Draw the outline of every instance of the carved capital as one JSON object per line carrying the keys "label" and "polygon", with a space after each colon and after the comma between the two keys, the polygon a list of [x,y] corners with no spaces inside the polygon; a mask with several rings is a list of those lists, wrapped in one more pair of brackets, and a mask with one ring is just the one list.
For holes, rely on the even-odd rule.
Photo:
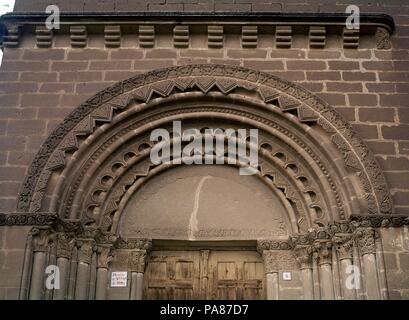
{"label": "carved capital", "polygon": [[314,258],[318,259],[318,263],[319,265],[326,264],[332,264],[332,242],[329,240],[315,240],[313,244]]}
{"label": "carved capital", "polygon": [[374,254],[376,251],[375,238],[376,240],[376,232],[374,229],[370,228],[358,228],[355,233],[355,235],[359,249],[360,253],[362,256],[368,254]]}
{"label": "carved capital", "polygon": [[31,231],[32,238],[33,242],[33,251],[36,252],[47,252],[49,247],[50,242],[54,239],[54,236],[49,228],[33,228]]}
{"label": "carved capital", "polygon": [[339,261],[340,260],[347,259],[352,259],[353,255],[353,235],[351,234],[335,234],[332,240],[337,252]]}
{"label": "carved capital", "polygon": [[278,261],[277,256],[275,251],[271,250],[264,250],[262,253],[262,255],[264,263],[265,272],[266,274],[271,273],[277,273],[279,269],[278,265]]}
{"label": "carved capital", "polygon": [[74,248],[75,241],[72,234],[62,233],[57,233],[57,235],[56,256],[62,258],[70,259],[72,254],[73,246]]}
{"label": "carved capital", "polygon": [[98,246],[97,249],[97,268],[103,268],[108,269],[111,262],[112,262],[113,258],[113,254],[112,247],[106,246]]}
{"label": "carved capital", "polygon": [[78,261],[83,263],[90,264],[91,264],[91,261],[95,243],[93,239],[80,239],[82,240],[78,240],[76,244],[78,249]]}
{"label": "carved capital", "polygon": [[146,262],[147,252],[146,250],[137,249],[131,251],[129,261],[129,269],[134,272],[143,273],[144,273],[145,269]]}
{"label": "carved capital", "polygon": [[296,246],[294,249],[294,254],[295,252],[297,262],[301,265],[301,269],[311,269],[312,267],[313,248],[310,246]]}

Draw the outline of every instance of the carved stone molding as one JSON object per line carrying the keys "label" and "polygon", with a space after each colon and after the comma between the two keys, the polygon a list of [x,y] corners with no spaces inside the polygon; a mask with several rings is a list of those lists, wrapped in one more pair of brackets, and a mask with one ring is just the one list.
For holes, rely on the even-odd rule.
{"label": "carved stone molding", "polygon": [[257,240],[257,250],[261,255],[264,251],[275,250],[289,250],[291,247],[289,243],[289,241],[283,240]]}
{"label": "carved stone molding", "polygon": [[393,215],[352,215],[350,219],[353,223],[356,223],[361,226],[376,228],[387,227],[401,227],[409,224],[409,215],[401,215],[395,214]]}
{"label": "carved stone molding", "polygon": [[118,238],[118,239],[115,243],[115,248],[120,249],[136,249],[150,251],[152,247],[152,240],[150,239],[128,239]]}
{"label": "carved stone molding", "polygon": [[47,226],[54,224],[58,219],[57,215],[48,213],[44,213],[38,212],[40,213],[28,213],[30,214],[22,213],[18,213],[8,214],[0,213],[0,226]]}
{"label": "carved stone molding", "polygon": [[[191,25],[204,27],[212,26],[216,23],[227,30],[234,26],[241,26],[244,31],[242,44],[243,48],[254,48],[257,44],[257,29],[264,29],[263,33],[270,32],[270,38],[276,37],[276,48],[290,48],[292,43],[292,33],[308,37],[310,28],[319,28],[318,34],[312,37],[319,37],[316,45],[312,42],[314,47],[324,48],[322,28],[327,27],[327,32],[341,40],[342,34],[347,16],[341,13],[271,13],[249,12],[244,13],[234,12],[200,13],[175,12],[170,15],[165,12],[136,12],[124,14],[117,12],[91,13],[71,13],[61,12],[60,17],[61,28],[56,37],[64,35],[67,31],[71,33],[72,47],[83,48],[87,45],[87,32],[104,36],[105,27],[116,26],[122,29],[124,34],[137,34],[136,30],[139,30],[139,47],[145,48],[154,46],[155,28],[160,29],[164,24],[183,28],[181,35],[183,39],[180,46],[175,42],[176,47],[187,48],[189,35],[185,32]],[[32,14],[12,12],[2,16],[0,21],[5,27],[1,28],[4,46],[19,46],[19,27],[24,31],[25,35],[30,34],[32,27],[44,26],[44,22],[47,18],[47,14],[37,13]],[[382,29],[392,34],[394,30],[394,22],[391,16],[376,14],[360,14],[361,32],[374,36],[378,29]],[[357,48],[360,38],[356,34],[358,30],[347,30],[343,42],[345,48]],[[116,30],[114,32],[114,40],[107,43],[109,47],[117,47],[120,43],[121,33]],[[385,49],[384,41],[377,48]],[[377,38],[385,39],[383,35],[376,34]],[[244,39],[247,35],[247,30],[250,41]],[[221,42],[217,41],[216,47],[220,47]],[[51,43],[45,40],[46,47]]]}
{"label": "carved stone molding", "polygon": [[[262,101],[267,104],[277,104],[283,112],[296,111],[300,122],[308,123],[312,121],[323,127],[326,132],[331,135],[331,140],[344,156],[345,165],[358,175],[362,183],[368,205],[368,213],[392,213],[392,201],[383,175],[373,155],[351,127],[341,119],[339,115],[329,106],[302,88],[268,74],[232,66],[204,65],[178,67],[155,71],[126,80],[103,91],[83,104],[72,113],[50,136],[34,160],[28,174],[25,179],[18,203],[18,210],[24,212],[30,209],[36,212],[42,209],[41,203],[50,177],[56,169],[65,167],[68,150],[76,150],[79,146],[77,135],[86,136],[92,133],[98,126],[102,122],[108,123],[112,121],[114,112],[118,114],[126,111],[127,106],[132,102],[149,102],[153,96],[168,97],[176,91],[188,91],[197,90],[207,95],[210,90],[216,90],[225,95],[232,94],[237,87],[257,93]],[[336,194],[337,184],[331,179],[331,175],[320,160],[310,149],[308,154],[316,160],[318,165],[330,182],[331,187]],[[335,196],[337,203],[341,208],[339,213],[341,218],[345,218],[345,213],[342,207],[342,200],[339,196]],[[302,146],[308,149],[308,144],[301,141]]]}

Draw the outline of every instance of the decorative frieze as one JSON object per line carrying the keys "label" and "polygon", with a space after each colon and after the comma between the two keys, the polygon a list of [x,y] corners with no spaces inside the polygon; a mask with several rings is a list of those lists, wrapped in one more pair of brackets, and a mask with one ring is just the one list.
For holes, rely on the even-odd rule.
{"label": "decorative frieze", "polygon": [[324,48],[326,43],[326,28],[322,26],[311,26],[309,30],[309,44],[310,48]]}
{"label": "decorative frieze", "polygon": [[258,27],[256,26],[243,26],[242,29],[242,47],[245,48],[257,48],[258,42]]}
{"label": "decorative frieze", "polygon": [[174,27],[173,32],[173,43],[175,48],[188,48],[189,46],[189,26],[187,25],[179,25]]}
{"label": "decorative frieze", "polygon": [[[189,48],[190,37],[197,35],[189,33],[189,25],[194,21],[194,26],[201,25],[207,29],[207,48],[221,48],[224,44],[223,38],[226,33],[242,33],[235,39],[240,39],[242,48],[256,48],[258,43],[258,34],[263,27],[263,33],[271,32],[271,46],[275,35],[276,48],[291,48],[293,32],[310,38],[309,47],[314,48],[324,48],[326,34],[337,35],[343,48],[357,48],[359,44],[359,38],[360,30],[349,30],[345,28],[345,14],[308,13],[297,14],[298,20],[291,14],[282,13],[278,14],[270,13],[261,16],[257,13],[247,13],[245,17],[233,12],[223,13],[219,16],[201,14],[200,18],[190,13],[179,13],[172,15],[164,13],[134,13],[123,15],[111,14],[107,23],[107,14],[94,16],[87,21],[76,15],[61,13],[60,17],[64,24],[70,25],[69,31],[73,48],[84,48],[87,43],[87,27],[91,26],[88,31],[98,34],[103,33],[107,47],[120,47],[120,39],[123,34],[133,34],[138,32],[140,48],[151,48],[155,46],[155,27],[164,24],[174,26],[173,32],[174,41],[169,41],[167,46],[179,48]],[[0,29],[0,36],[5,47],[15,47],[19,45],[19,37],[21,32],[32,34],[32,26],[34,26],[37,39],[38,47],[51,47],[52,32],[47,30],[44,25],[47,15],[38,14],[31,16],[22,15],[17,13],[10,13],[1,17],[0,22],[4,27]],[[394,23],[392,18],[386,15],[372,14],[361,15],[361,24],[366,26],[362,31],[365,36],[370,35],[376,38],[376,49],[390,49],[390,35],[394,30]],[[67,28],[62,28],[54,36],[59,36],[67,32]],[[329,23],[332,28],[325,28]],[[237,47],[238,43],[232,46]],[[177,20],[178,25],[174,25]]]}
{"label": "decorative frieze", "polygon": [[0,213],[0,226],[48,226],[54,224],[58,219],[57,215],[50,213],[44,213],[38,212],[40,213],[14,213],[10,214]]}
{"label": "decorative frieze", "polygon": [[36,26],[36,32],[35,30],[36,36],[36,44],[38,48],[48,48],[52,47],[53,33],[53,31],[47,28],[45,27],[47,26]]}
{"label": "decorative frieze", "polygon": [[71,26],[70,29],[70,34],[71,46],[75,48],[82,48],[86,47],[87,43],[87,27],[85,26]]}
{"label": "decorative frieze", "polygon": [[121,26],[117,25],[113,26],[105,26],[104,31],[105,46],[109,48],[116,48],[120,47],[121,43]]}
{"label": "decorative frieze", "polygon": [[224,39],[224,27],[222,26],[216,26],[210,25],[212,26],[208,26],[208,47],[211,48],[221,48],[223,47]]}
{"label": "decorative frieze", "polygon": [[276,29],[275,38],[276,44],[276,48],[291,48],[292,44],[292,27],[290,26],[277,26]]}
{"label": "decorative frieze", "polygon": [[155,41],[155,27],[151,25],[140,25],[139,28],[139,46],[142,48],[150,48],[154,47]]}
{"label": "decorative frieze", "polygon": [[344,28],[343,33],[343,47],[347,49],[357,49],[359,46],[360,34],[360,30],[358,29],[350,29]]}
{"label": "decorative frieze", "polygon": [[358,226],[367,227],[377,228],[386,227],[401,227],[405,225],[409,225],[409,215],[390,214],[392,215],[375,214],[370,215],[353,215],[350,217],[350,221]]}

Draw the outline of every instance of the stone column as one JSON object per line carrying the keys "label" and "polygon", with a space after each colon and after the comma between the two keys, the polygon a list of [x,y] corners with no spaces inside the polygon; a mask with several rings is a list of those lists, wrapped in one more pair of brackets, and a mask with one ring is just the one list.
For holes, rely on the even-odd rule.
{"label": "stone column", "polygon": [[97,249],[97,266],[96,285],[96,289],[95,300],[106,300],[108,275],[109,265],[113,258],[112,253],[112,248],[108,246],[99,246]]}
{"label": "stone column", "polygon": [[57,262],[57,266],[59,270],[60,282],[59,280],[60,285],[59,289],[54,288],[53,299],[56,300],[63,300],[67,298],[67,293],[69,281],[70,262],[73,248],[75,243],[75,241],[72,236],[65,233],[58,233],[57,236],[56,252]]}
{"label": "stone column", "polygon": [[357,242],[359,249],[359,251],[362,257],[364,269],[364,279],[366,291],[367,299],[370,300],[377,300],[381,298],[380,294],[378,274],[377,273],[376,251],[375,238],[376,234],[374,229],[370,228],[357,228],[356,233]]}
{"label": "stone column", "polygon": [[314,285],[313,274],[312,251],[312,247],[307,245],[303,246],[297,246],[293,249],[296,255],[296,258],[300,265],[301,275],[302,276],[304,300],[314,300]]}
{"label": "stone column", "polygon": [[94,239],[83,239],[77,241],[78,255],[77,273],[75,285],[75,300],[84,300],[88,298],[88,291],[90,272],[90,267],[94,246]]}
{"label": "stone column", "polygon": [[131,279],[130,300],[142,300],[143,287],[143,283],[145,268],[147,260],[147,255],[151,248],[152,244],[151,240],[142,239],[136,240],[132,247],[134,248],[130,253],[129,265],[129,269],[131,273]]}
{"label": "stone column", "polygon": [[334,300],[334,289],[332,271],[332,244],[331,240],[327,239],[323,239],[314,241],[313,246],[315,255],[318,260],[318,264],[320,280],[321,288],[321,298],[324,300]]}
{"label": "stone column", "polygon": [[29,300],[39,300],[43,298],[43,294],[45,287],[45,272],[47,256],[47,252],[49,248],[50,235],[51,231],[47,228],[32,228],[33,244],[33,253],[34,251],[33,264],[29,296]]}
{"label": "stone column", "polygon": [[356,300],[356,290],[359,283],[359,274],[353,274],[358,271],[353,266],[353,238],[352,234],[335,234],[332,240],[335,246],[340,267],[340,276],[341,284],[342,298],[348,300]]}

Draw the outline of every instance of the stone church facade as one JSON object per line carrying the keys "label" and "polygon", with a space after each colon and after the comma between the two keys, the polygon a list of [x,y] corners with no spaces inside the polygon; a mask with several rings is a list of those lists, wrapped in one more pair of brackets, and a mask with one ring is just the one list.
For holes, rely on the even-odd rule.
{"label": "stone church facade", "polygon": [[[0,72],[0,299],[297,299],[320,300],[409,299],[409,4],[402,1],[337,1],[313,0],[253,0],[53,1],[60,10],[60,28],[51,30],[45,27],[47,1],[16,0],[15,11],[0,18],[4,56]],[[238,170],[246,165],[240,158],[230,164],[228,153],[172,154],[169,162],[156,164],[150,155],[159,142],[150,138],[154,129],[166,129],[171,138],[164,143],[174,151],[181,135],[174,130],[178,120],[184,130],[194,130],[205,141],[208,129],[259,130],[256,143],[248,136],[235,136],[235,142],[254,147],[259,159],[252,175],[240,175]],[[347,29],[345,8],[354,3],[361,11],[359,29]],[[187,165],[184,157],[192,155],[202,164]],[[227,147],[227,137],[222,135],[211,141]],[[216,157],[225,160],[223,164],[213,164]]]}

